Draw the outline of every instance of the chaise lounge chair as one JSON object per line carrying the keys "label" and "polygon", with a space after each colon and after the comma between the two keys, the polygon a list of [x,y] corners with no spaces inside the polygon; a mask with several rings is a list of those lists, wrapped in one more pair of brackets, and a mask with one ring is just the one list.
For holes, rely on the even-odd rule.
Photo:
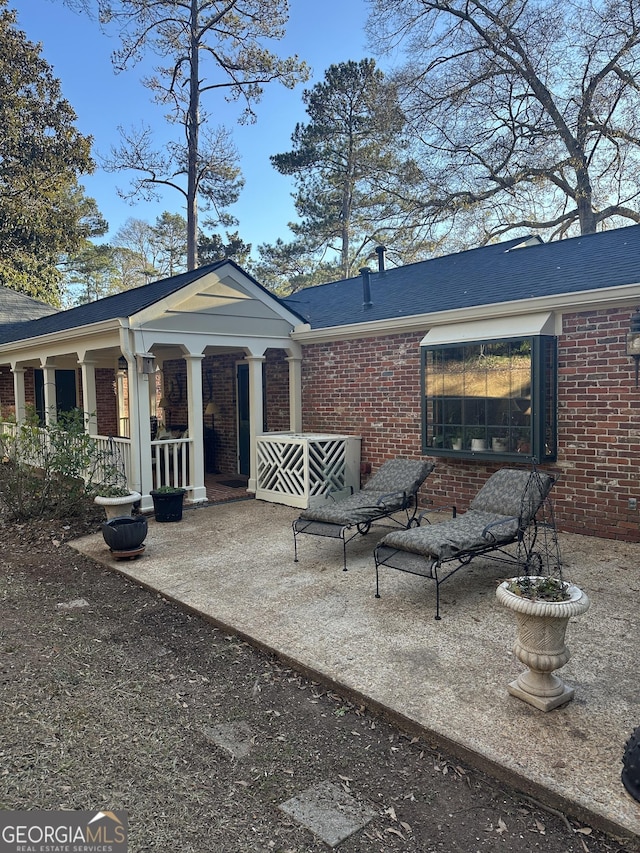
{"label": "chaise lounge chair", "polygon": [[[518,565],[521,573],[540,574],[543,561],[549,558],[550,549],[547,543],[547,530],[551,528],[551,536],[557,552],[557,544],[548,495],[554,483],[553,476],[536,471],[504,468],[494,473],[480,490],[464,514],[452,518],[446,521],[388,533],[377,546],[374,553],[376,569],[376,597],[379,597],[379,567],[383,566],[418,575],[434,581],[436,585],[436,619],[440,619],[440,585],[476,557],[483,555],[492,559]],[[545,541],[542,547],[548,551],[543,555],[534,548],[541,519],[536,519],[537,514],[544,517]],[[440,568],[446,564],[445,574],[440,575]],[[516,544],[517,548],[508,550],[507,546]]]}
{"label": "chaise lounge chair", "polygon": [[[361,490],[339,501],[335,501],[329,497],[323,504],[306,509],[293,523],[294,545],[294,560],[298,562],[297,547],[297,536],[302,533],[342,539],[343,544],[343,571],[347,570],[346,546],[355,536],[368,533],[372,524],[386,518],[400,527],[408,528],[417,523],[417,491],[435,466],[432,461],[397,458],[384,463]],[[393,517],[397,513],[405,513],[405,518],[401,521]]]}

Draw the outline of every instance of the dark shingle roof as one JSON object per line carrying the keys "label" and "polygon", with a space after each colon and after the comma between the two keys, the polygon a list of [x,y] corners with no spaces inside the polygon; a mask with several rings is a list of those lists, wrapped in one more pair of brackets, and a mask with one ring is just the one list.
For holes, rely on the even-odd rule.
{"label": "dark shingle roof", "polygon": [[552,295],[568,294],[620,285],[640,283],[640,225],[544,244],[530,241],[526,247],[517,248],[526,237],[370,274],[371,307],[363,307],[363,286],[361,276],[305,289],[283,300],[286,306],[304,317],[313,329],[323,328],[410,316]]}
{"label": "dark shingle roof", "polygon": [[13,323],[0,327],[0,344],[68,330],[122,317],[129,317],[223,265],[226,261],[219,261],[212,264],[169,278],[161,280],[64,311],[19,324]]}
{"label": "dark shingle roof", "polygon": [[4,324],[25,321],[52,314],[57,313],[58,309],[41,301],[35,299],[27,295],[5,287],[0,287],[0,324]]}

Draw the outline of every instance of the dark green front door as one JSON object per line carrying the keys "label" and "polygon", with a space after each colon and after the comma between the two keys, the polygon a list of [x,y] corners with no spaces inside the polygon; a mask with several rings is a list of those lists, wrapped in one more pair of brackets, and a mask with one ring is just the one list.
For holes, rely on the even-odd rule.
{"label": "dark green front door", "polygon": [[238,364],[237,369],[237,388],[238,444],[238,473],[249,477],[250,471],[250,421],[249,398],[249,371],[248,364]]}
{"label": "dark green front door", "polygon": [[[76,386],[76,374],[74,370],[55,370],[55,376],[57,411],[58,416],[61,412],[71,411],[77,407]],[[41,423],[45,423],[44,377],[43,369],[34,369],[35,407]]]}

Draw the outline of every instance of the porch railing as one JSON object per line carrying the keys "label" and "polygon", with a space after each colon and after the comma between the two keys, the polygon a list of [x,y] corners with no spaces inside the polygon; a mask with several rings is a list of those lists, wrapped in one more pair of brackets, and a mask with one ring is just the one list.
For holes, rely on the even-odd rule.
{"label": "porch railing", "polygon": [[[99,452],[98,455],[100,459],[110,460],[107,464],[114,465],[124,472],[127,484],[131,483],[132,466],[131,465],[131,444],[130,439],[119,437],[98,436],[91,436],[97,444]],[[106,479],[106,473],[102,476],[102,480]]]}
{"label": "porch railing", "polygon": [[[90,436],[95,444],[95,452],[92,456],[91,466],[84,471],[82,475],[87,482],[101,483],[113,480],[114,470],[121,472],[126,479],[127,485],[131,480],[131,451],[129,439],[104,436]],[[37,467],[44,464],[49,436],[47,430],[43,428],[36,428],[35,438],[30,444],[31,451],[30,463]],[[18,433],[19,425],[14,422],[0,422],[0,433],[15,437]]]}
{"label": "porch railing", "polygon": [[172,486],[188,489],[193,487],[189,480],[189,456],[192,439],[188,438],[172,438],[151,441],[153,478],[154,488],[159,488],[163,486]]}
{"label": "porch railing", "polygon": [[[189,489],[193,487],[189,477],[189,457],[192,438],[170,438],[151,441],[153,488],[169,485]],[[85,472],[85,478],[97,483],[104,482],[112,476],[114,468],[123,472],[127,484],[132,483],[132,466],[131,439],[98,435],[91,437],[96,444],[96,464],[91,471]],[[10,435],[17,435],[18,426],[12,422],[0,422],[0,432]],[[39,431],[43,449],[47,440],[47,431],[43,428]],[[42,458],[38,458],[37,450],[34,450],[33,465],[42,464]]]}

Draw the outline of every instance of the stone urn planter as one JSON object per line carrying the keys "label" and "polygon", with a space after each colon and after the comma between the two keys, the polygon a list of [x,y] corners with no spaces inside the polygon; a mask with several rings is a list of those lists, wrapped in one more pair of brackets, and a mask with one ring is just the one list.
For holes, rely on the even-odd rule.
{"label": "stone urn planter", "polygon": [[[517,627],[517,636],[513,649],[516,656],[528,669],[507,687],[509,693],[543,711],[549,711],[570,701],[574,697],[575,690],[568,686],[554,673],[568,662],[571,654],[565,644],[565,635],[569,619],[587,611],[590,605],[587,595],[575,585],[561,581],[557,582],[565,588],[566,600],[552,601],[529,597],[531,587],[534,591],[537,583],[544,582],[548,584],[549,578],[532,577],[528,578],[515,578],[503,582],[497,589],[497,598],[500,603],[515,613]],[[521,595],[509,590],[510,586],[521,590]]]}
{"label": "stone urn planter", "polygon": [[149,492],[153,501],[155,518],[157,522],[176,522],[182,520],[183,504],[183,499],[186,489],[166,486]]}
{"label": "stone urn planter", "polygon": [[108,520],[112,518],[119,517],[132,514],[133,508],[136,503],[141,500],[141,494],[137,492],[128,490],[120,490],[122,494],[113,494],[95,495],[94,502],[98,505],[103,507]]}
{"label": "stone urn planter", "polygon": [[145,547],[143,543],[146,537],[148,528],[146,516],[130,516],[113,517],[102,524],[103,538],[114,556],[118,558],[129,558],[138,556],[143,552]]}

